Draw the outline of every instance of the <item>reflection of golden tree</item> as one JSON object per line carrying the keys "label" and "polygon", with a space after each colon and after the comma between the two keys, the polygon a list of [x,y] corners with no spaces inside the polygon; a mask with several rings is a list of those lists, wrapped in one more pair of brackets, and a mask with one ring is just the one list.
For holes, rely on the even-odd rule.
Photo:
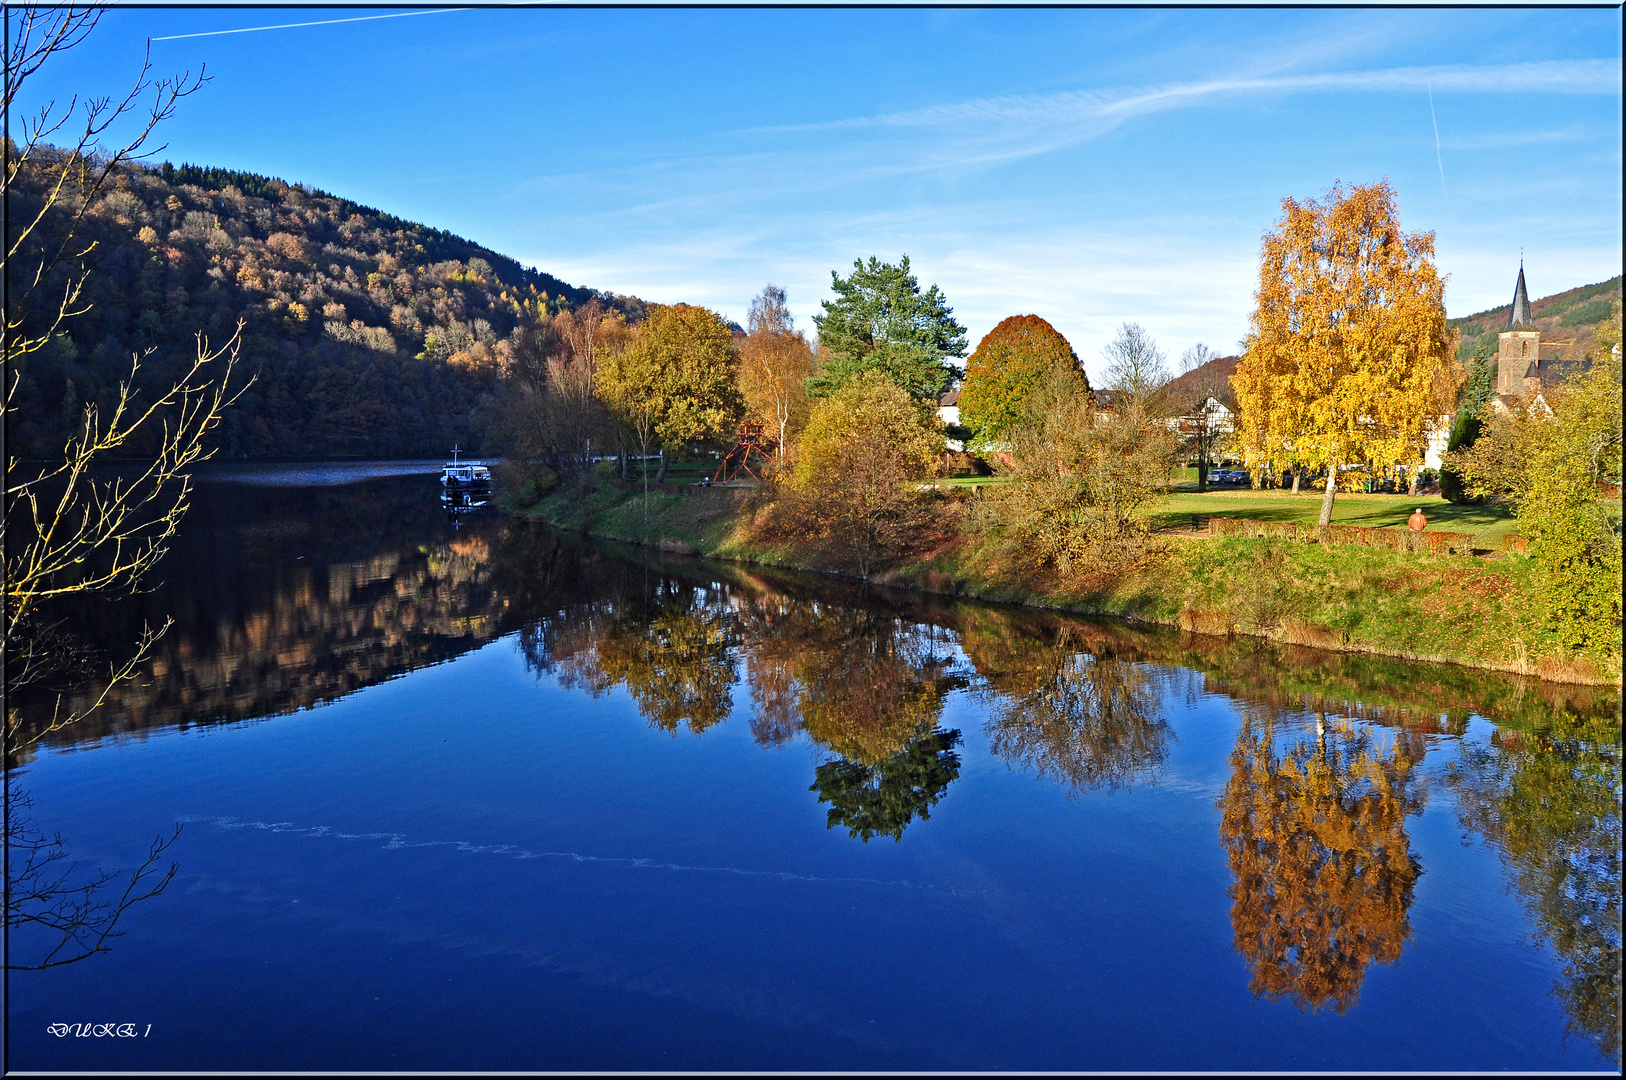
{"label": "reflection of golden tree", "polygon": [[1410,854],[1404,826],[1410,762],[1390,752],[1373,752],[1368,735],[1336,720],[1330,731],[1318,714],[1315,740],[1300,740],[1285,753],[1276,751],[1274,718],[1248,707],[1231,763],[1232,775],[1221,802],[1221,836],[1237,883],[1229,890],[1236,947],[1250,966],[1254,993],[1288,999],[1313,1012],[1327,1005],[1341,1014],[1354,1004],[1367,967],[1374,961],[1393,963],[1411,934],[1407,915],[1420,866]]}
{"label": "reflection of golden tree", "polygon": [[735,676],[730,651],[732,618],[728,610],[708,604],[691,591],[688,599],[669,594],[652,615],[634,612],[610,626],[598,648],[598,665],[607,683],[623,683],[645,717],[656,726],[674,734],[683,722],[697,734],[726,719],[732,707],[731,689]]}
{"label": "reflection of golden tree", "polygon": [[761,745],[774,746],[788,742],[802,729],[797,700],[801,687],[796,676],[796,652],[793,634],[784,632],[797,616],[797,603],[771,591],[742,598],[738,609],[742,640],[746,642],[746,677],[754,707],[750,722],[753,734]]}
{"label": "reflection of golden tree", "polygon": [[1487,745],[1468,745],[1448,776],[1462,824],[1498,846],[1526,906],[1564,965],[1563,980],[1553,989],[1566,1014],[1568,1030],[1595,1042],[1603,1056],[1618,1065],[1621,1051],[1622,847],[1622,778],[1620,730],[1615,722],[1589,723],[1556,709],[1547,725],[1531,733],[1499,729]]}
{"label": "reflection of golden tree", "polygon": [[937,656],[932,631],[879,611],[768,594],[751,598],[740,606],[741,634],[748,647],[747,677],[757,709],[752,726],[761,742],[785,741],[801,728],[843,757],[868,765],[881,761],[936,726],[946,692],[956,681],[947,671],[948,658]]}
{"label": "reflection of golden tree", "polygon": [[994,755],[1035,769],[1041,777],[1066,783],[1072,793],[1105,785],[1115,790],[1151,776],[1167,757],[1168,723],[1160,716],[1158,685],[1145,667],[1131,662],[1081,653],[1064,626],[1054,643],[1037,637],[1003,637],[994,656],[970,651],[978,644],[968,637],[966,649],[1001,700],[985,729]]}
{"label": "reflection of golden tree", "polygon": [[935,657],[922,629],[886,615],[857,608],[823,607],[802,650],[796,667],[803,689],[798,700],[802,721],[811,736],[848,760],[872,765],[902,749],[913,738],[933,730],[940,715],[947,686],[944,676],[947,661]]}

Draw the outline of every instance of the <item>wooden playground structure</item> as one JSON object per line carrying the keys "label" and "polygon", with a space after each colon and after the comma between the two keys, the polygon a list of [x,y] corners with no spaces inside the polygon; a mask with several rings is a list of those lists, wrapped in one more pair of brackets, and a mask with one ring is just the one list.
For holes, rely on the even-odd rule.
{"label": "wooden playground structure", "polygon": [[761,469],[764,463],[771,464],[773,460],[764,448],[763,423],[747,421],[739,424],[736,444],[722,459],[713,478],[714,482],[725,483],[737,479],[742,472],[760,481],[763,477],[750,466],[753,453],[763,460],[756,466]]}

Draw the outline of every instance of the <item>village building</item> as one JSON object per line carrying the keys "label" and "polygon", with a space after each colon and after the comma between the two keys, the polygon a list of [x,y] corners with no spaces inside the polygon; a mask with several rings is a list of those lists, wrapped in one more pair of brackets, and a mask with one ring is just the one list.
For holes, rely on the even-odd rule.
{"label": "village building", "polygon": [[1541,335],[1531,316],[1523,268],[1521,262],[1508,328],[1498,335],[1498,374],[1496,388],[1497,395],[1519,397],[1527,389],[1533,389],[1532,380],[1539,386],[1539,355]]}
{"label": "village building", "polygon": [[[960,414],[958,403],[960,392],[960,384],[956,383],[939,397],[937,413],[941,421],[946,425],[956,428],[960,423]],[[966,448],[963,441],[950,438],[945,440],[947,448],[954,451],[962,451]]]}
{"label": "village building", "polygon": [[1229,434],[1235,431],[1236,413],[1215,395],[1208,394],[1183,415],[1169,418],[1166,423],[1170,429],[1188,435],[1194,435],[1201,431],[1207,434]]}
{"label": "village building", "polygon": [[[1506,413],[1524,403],[1526,407],[1550,412],[1543,391],[1563,380],[1562,350],[1574,341],[1544,341],[1532,314],[1521,261],[1508,327],[1498,334],[1497,377],[1492,406],[1497,411]],[[1544,359],[1542,349],[1549,351]]]}

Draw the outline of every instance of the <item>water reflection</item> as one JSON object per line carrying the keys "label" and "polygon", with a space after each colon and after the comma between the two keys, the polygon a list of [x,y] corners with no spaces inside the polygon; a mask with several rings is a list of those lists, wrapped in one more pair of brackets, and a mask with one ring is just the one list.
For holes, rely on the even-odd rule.
{"label": "water reflection", "polygon": [[1395,747],[1379,748],[1371,730],[1317,713],[1313,733],[1291,730],[1278,710],[1254,706],[1243,709],[1243,726],[1231,758],[1231,776],[1221,802],[1221,836],[1236,883],[1230,890],[1235,946],[1248,965],[1255,994],[1289,1000],[1312,1012],[1327,1006],[1341,1015],[1354,1004],[1367,970],[1373,962],[1394,963],[1411,935],[1408,913],[1421,867],[1410,851],[1403,819],[1422,807],[1411,787],[1413,761]]}
{"label": "water reflection", "polygon": [[929,819],[929,810],[941,799],[946,788],[959,775],[960,759],[953,749],[962,733],[938,729],[912,738],[896,751],[873,764],[839,758],[817,766],[814,790],[820,803],[830,803],[827,828],[845,827],[850,836],[866,843],[878,835],[901,841],[903,830],[914,818]]}
{"label": "water reflection", "polygon": [[[329,701],[407,671],[459,655],[503,632],[507,623],[503,597],[493,588],[491,539],[477,532],[454,533],[428,501],[401,497],[426,482],[415,478],[333,488],[271,489],[212,484],[199,488],[189,520],[156,572],[162,583],[151,592],[115,602],[89,600],[59,610],[85,651],[118,660],[144,624],[159,625],[172,616],[176,625],[158,641],[143,677],[119,686],[108,703],[59,736],[67,742],[156,727],[260,718]],[[24,735],[43,728],[56,704],[53,693],[18,696]],[[88,706],[97,686],[67,690],[66,706]]]}
{"label": "water reflection", "polygon": [[1065,784],[1072,795],[1100,787],[1116,791],[1155,778],[1167,757],[1172,730],[1161,714],[1162,690],[1152,671],[1142,664],[1088,651],[1073,627],[1063,624],[1050,636],[967,632],[963,640],[967,655],[986,682],[992,715],[984,728],[994,754],[1036,772],[1042,778]]}
{"label": "water reflection", "polygon": [[899,839],[905,826],[917,816],[924,819],[959,771],[953,748],[961,733],[937,727],[947,693],[966,684],[944,635],[933,626],[914,623],[882,608],[821,600],[768,589],[690,583],[663,574],[601,602],[540,619],[521,632],[520,646],[532,668],[596,695],[622,686],[651,725],[674,734],[682,727],[697,735],[730,716],[737,658],[742,656],[752,704],[751,731],[763,745],[782,745],[803,733],[836,756],[818,768],[813,790],[832,805],[828,822],[865,841],[879,834]]}
{"label": "water reflection", "polygon": [[[1373,964],[1396,962],[1411,939],[1410,909],[1421,868],[1409,845],[1405,819],[1423,809],[1422,761],[1436,746],[1461,747],[1460,762],[1444,779],[1464,827],[1497,847],[1533,921],[1565,967],[1557,993],[1574,1031],[1616,1057],[1620,1047],[1621,744],[1618,693],[1470,671],[1125,627],[1036,612],[848,589],[835,583],[605,548],[497,517],[468,518],[455,529],[433,502],[432,479],[412,477],[306,490],[207,484],[161,574],[168,581],[154,594],[68,613],[83,648],[110,653],[144,623],[176,618],[143,679],[119,688],[109,706],[54,742],[169,726],[257,719],[322,702],[511,635],[532,671],[595,696],[621,688],[648,724],[677,738],[700,737],[734,715],[766,749],[805,741],[817,749],[804,781],[833,828],[859,841],[915,835],[961,779],[964,738],[943,717],[955,691],[974,691],[990,753],[1071,795],[1157,786],[1178,746],[1169,718],[1185,678],[1189,705],[1218,694],[1240,723],[1218,812],[1218,837],[1230,864],[1233,938],[1256,994],[1338,1014],[1351,1009]],[[54,702],[20,699],[25,730],[44,721]],[[1469,740],[1471,715],[1501,725],[1488,741]]]}
{"label": "water reflection", "polygon": [[1565,1012],[1569,1032],[1593,1041],[1605,1056],[1619,1062],[1621,1052],[1622,842],[1622,759],[1619,727],[1560,712],[1547,723],[1528,730],[1498,729],[1487,744],[1469,745],[1447,775],[1463,827],[1490,841],[1499,851],[1536,926],[1564,964],[1562,978],[1552,991]]}

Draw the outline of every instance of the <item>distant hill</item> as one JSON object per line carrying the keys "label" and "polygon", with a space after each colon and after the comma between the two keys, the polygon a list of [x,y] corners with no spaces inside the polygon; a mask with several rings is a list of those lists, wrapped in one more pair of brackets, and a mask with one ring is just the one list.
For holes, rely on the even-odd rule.
{"label": "distant hill", "polygon": [[[110,406],[136,352],[152,351],[143,364],[148,386],[173,378],[194,353],[197,330],[222,343],[241,318],[245,323],[241,366],[256,382],[226,416],[219,438],[226,457],[411,456],[441,454],[453,444],[479,449],[498,381],[517,344],[516,330],[561,309],[597,300],[637,321],[645,311],[643,301],[573,285],[454,234],[400,218],[322,191],[264,175],[193,165],[122,168],[76,229],[76,246],[95,245],[39,290],[25,318],[40,327],[78,266],[89,272],[82,298],[89,310],[65,322],[65,332],[21,363],[9,434],[11,453],[32,458],[58,453],[88,401]],[[12,220],[30,220],[55,160],[48,147],[11,188]],[[61,240],[69,223],[51,214],[13,265],[13,287],[40,251]]]}
{"label": "distant hill", "polygon": [[1184,405],[1195,400],[1204,391],[1213,393],[1215,397],[1229,408],[1235,409],[1234,395],[1229,380],[1242,359],[1240,355],[1219,357],[1171,380],[1162,392],[1167,400]]}
{"label": "distant hill", "polygon": [[[1612,301],[1622,295],[1622,277],[1618,276],[1603,282],[1579,287],[1533,301],[1530,311],[1545,342],[1569,342],[1558,356],[1563,360],[1581,360],[1591,347],[1597,326],[1609,316]],[[1500,307],[1449,321],[1447,325],[1461,332],[1458,358],[1465,361],[1479,351],[1482,355],[1496,351],[1498,333],[1505,329],[1511,316],[1511,296],[1509,303]]]}

